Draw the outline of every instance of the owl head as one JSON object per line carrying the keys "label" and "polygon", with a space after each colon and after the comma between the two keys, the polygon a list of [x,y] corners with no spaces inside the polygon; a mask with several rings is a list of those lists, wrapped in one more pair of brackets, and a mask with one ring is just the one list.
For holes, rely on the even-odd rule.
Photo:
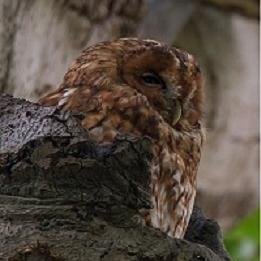
{"label": "owl head", "polygon": [[88,101],[84,99],[84,92],[94,92],[102,88],[112,88],[116,85],[129,86],[146,97],[149,103],[163,118],[168,124],[177,129],[184,128],[196,128],[202,116],[202,102],[203,96],[201,75],[200,70],[193,56],[184,51],[178,49],[153,40],[143,40],[131,38],[123,38],[113,41],[103,42],[87,48],[83,52],[66,73],[62,84],[58,91],[46,96],[40,101],[47,105],[57,105],[58,97],[60,106],[66,105],[67,97],[77,88],[82,91],[82,95],[79,95],[79,107]]}

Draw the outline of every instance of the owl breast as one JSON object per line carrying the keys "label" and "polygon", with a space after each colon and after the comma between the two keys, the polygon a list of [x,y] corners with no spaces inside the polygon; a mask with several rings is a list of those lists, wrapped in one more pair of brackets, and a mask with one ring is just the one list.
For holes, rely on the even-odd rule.
{"label": "owl breast", "polygon": [[[177,134],[173,133],[172,139],[171,143],[160,142],[153,145],[154,155],[151,166],[151,200],[153,207],[151,211],[151,220],[152,226],[158,228],[168,234],[169,236],[177,238],[183,238],[193,209],[194,201],[196,194],[196,178],[197,168],[200,158],[200,150],[203,139],[203,134],[195,135],[193,143],[189,143],[192,137],[186,136],[178,138]],[[184,150],[184,144],[180,140],[186,143],[187,150]]]}

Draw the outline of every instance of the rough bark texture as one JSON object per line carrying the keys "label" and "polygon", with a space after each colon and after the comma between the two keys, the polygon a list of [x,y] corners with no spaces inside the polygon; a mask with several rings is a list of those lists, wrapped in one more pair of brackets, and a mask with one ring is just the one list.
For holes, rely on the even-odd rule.
{"label": "rough bark texture", "polygon": [[259,88],[258,71],[258,43],[259,39],[258,12],[258,0],[120,0],[114,1],[104,0],[2,0],[0,6],[0,90],[14,95],[36,101],[41,95],[59,84],[69,65],[85,46],[104,40],[108,40],[122,36],[135,36],[159,39],[169,44],[174,44],[195,54],[203,68],[206,77],[207,103],[206,118],[208,131],[205,149],[198,178],[201,205],[211,217],[215,217],[224,228],[229,228],[241,217],[258,206],[259,191],[258,186],[258,92]]}
{"label": "rough bark texture", "polygon": [[148,162],[151,156],[148,148],[149,142],[146,138],[139,140],[132,140],[127,137],[122,137],[110,146],[99,146],[90,140],[87,133],[78,122],[77,116],[62,112],[53,107],[44,107],[3,94],[0,97],[0,211],[0,260],[92,260],[229,260],[223,246],[220,228],[216,222],[205,218],[199,209],[195,208],[184,240],[177,240],[169,238],[157,230],[141,225],[137,209],[146,209],[150,208],[149,197],[149,181]]}

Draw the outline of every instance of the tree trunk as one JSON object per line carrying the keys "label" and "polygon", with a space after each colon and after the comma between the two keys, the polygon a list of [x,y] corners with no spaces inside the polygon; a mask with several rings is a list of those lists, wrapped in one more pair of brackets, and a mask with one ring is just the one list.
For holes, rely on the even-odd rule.
{"label": "tree trunk", "polygon": [[149,141],[145,138],[138,140],[134,140],[128,137],[123,137],[111,145],[102,146],[94,143],[89,139],[88,134],[82,127],[76,115],[60,111],[54,107],[45,107],[5,95],[0,95],[0,102],[0,177],[0,254],[1,260],[71,260],[133,260],[229,260],[223,245],[220,229],[216,222],[205,218],[199,209],[195,208],[184,240],[172,239],[155,229],[142,225],[139,213],[140,209],[150,209],[149,190],[149,184],[150,176],[148,167],[151,156],[149,149]]}

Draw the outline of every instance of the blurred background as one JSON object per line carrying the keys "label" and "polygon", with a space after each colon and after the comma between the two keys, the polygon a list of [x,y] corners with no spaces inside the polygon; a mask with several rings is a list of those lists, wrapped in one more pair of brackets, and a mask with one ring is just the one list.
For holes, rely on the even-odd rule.
{"label": "blurred background", "polygon": [[133,36],[156,39],[189,51],[197,57],[205,76],[206,103],[205,116],[207,131],[207,139],[198,176],[198,203],[208,217],[215,218],[223,228],[226,246],[235,260],[258,260],[259,242],[259,142],[259,0],[254,0],[1,0],[0,6],[0,91],[35,101],[42,95],[59,84],[70,63],[76,58],[84,47],[103,40],[109,40],[121,37]]}

